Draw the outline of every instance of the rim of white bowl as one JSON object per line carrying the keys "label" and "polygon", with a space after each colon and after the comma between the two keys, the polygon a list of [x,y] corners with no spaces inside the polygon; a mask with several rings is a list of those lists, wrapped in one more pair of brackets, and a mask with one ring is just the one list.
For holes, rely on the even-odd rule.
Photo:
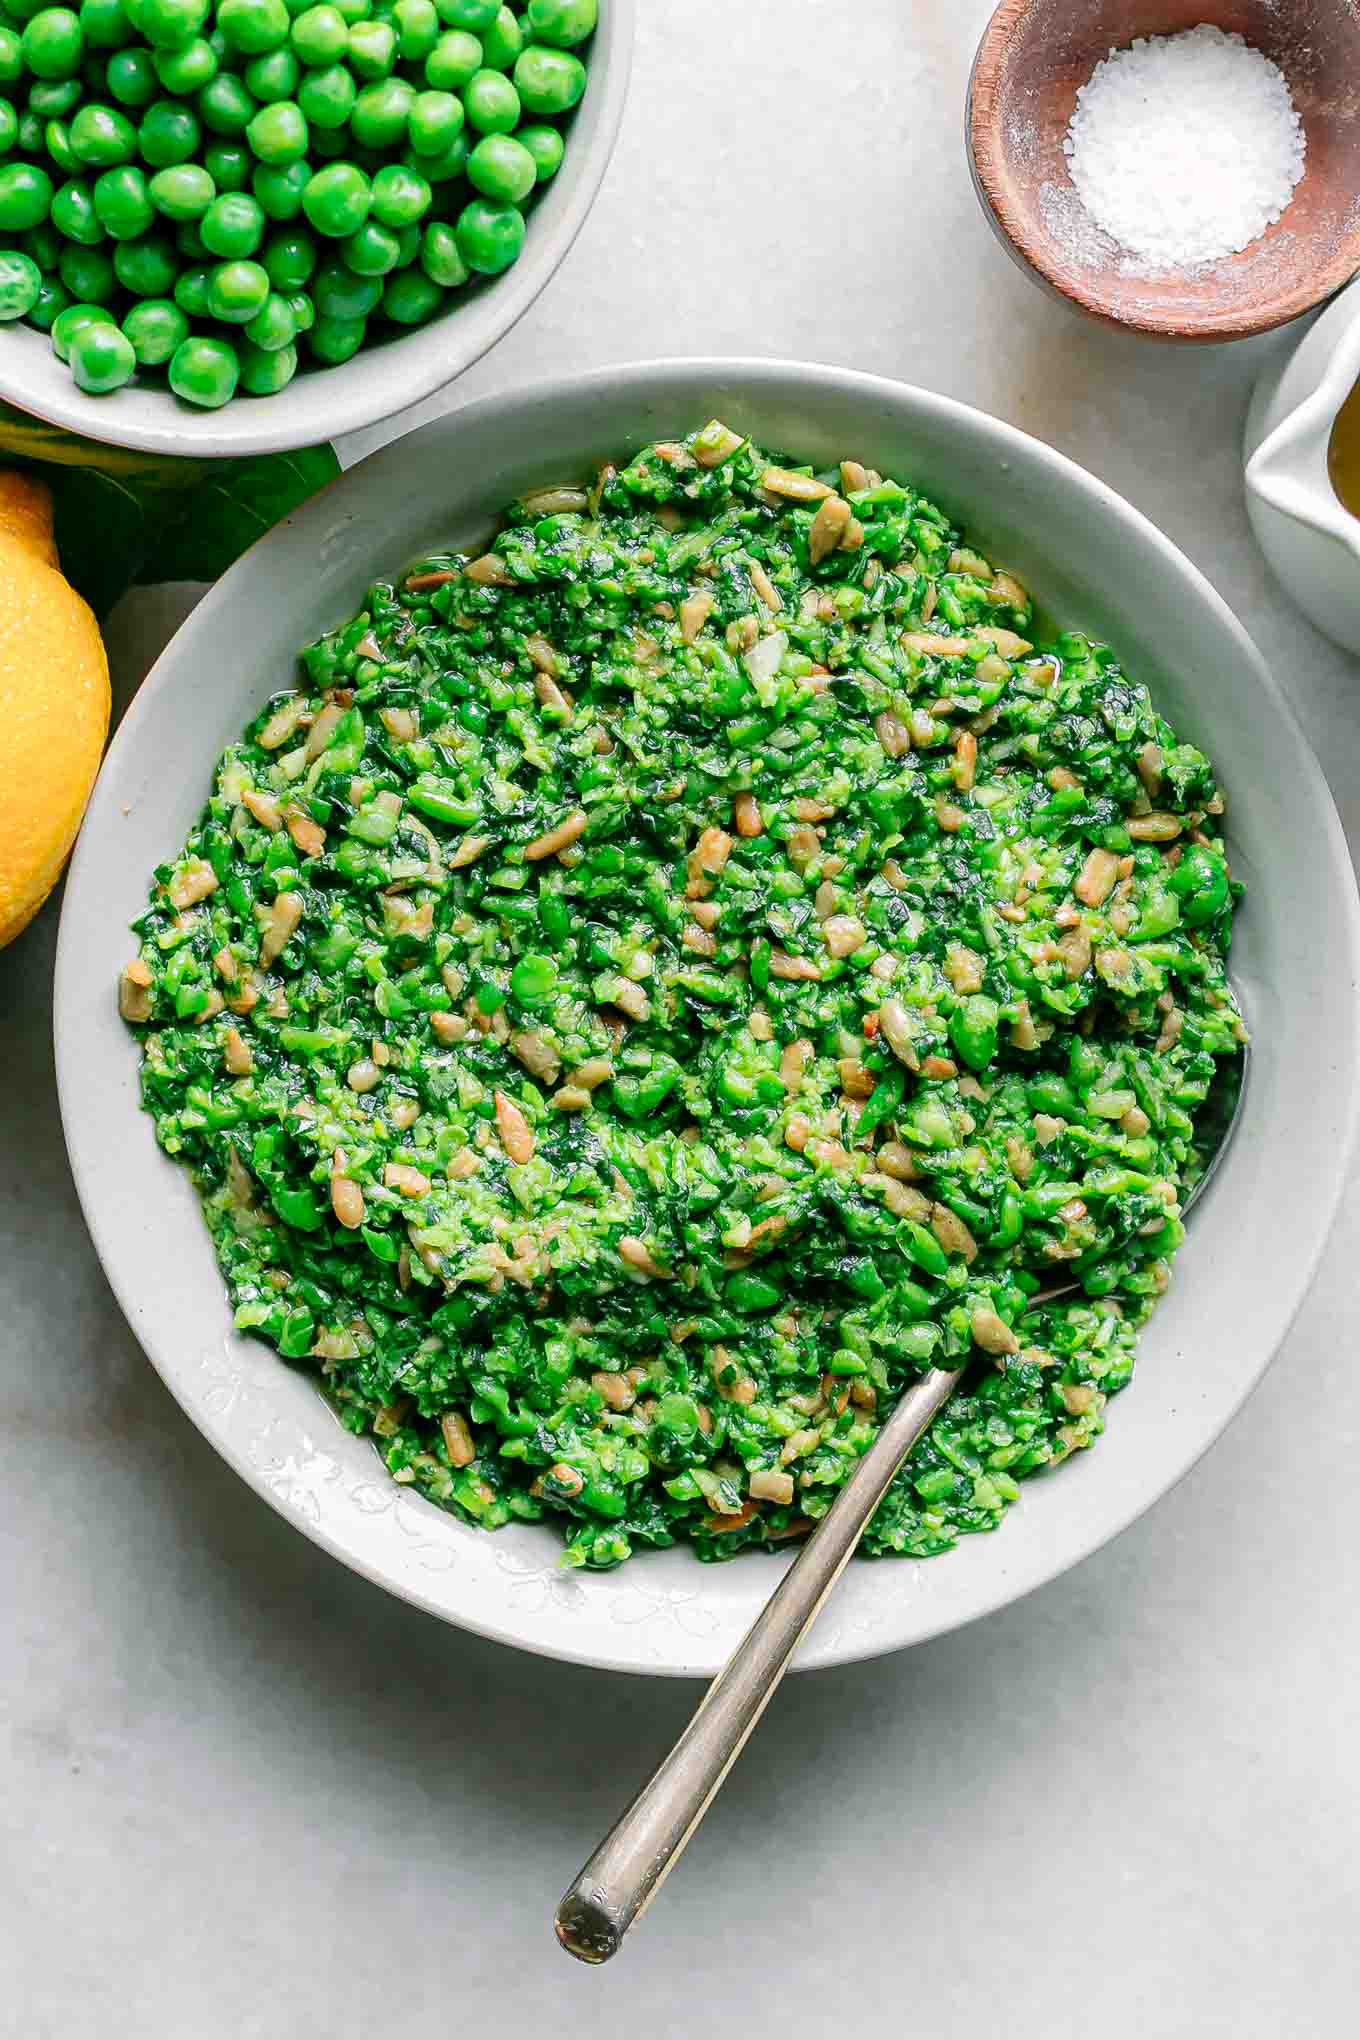
{"label": "rim of white bowl", "polygon": [[450,385],[504,337],[542,293],[568,254],[592,209],[617,142],[630,79],[635,33],[635,0],[602,0],[585,95],[573,113],[562,167],[530,211],[524,252],[508,271],[470,286],[468,296],[430,324],[382,341],[339,366],[302,370],[282,392],[266,398],[242,396],[215,411],[182,404],[163,386],[135,382],[105,397],[86,396],[52,352],[49,335],[17,323],[0,334],[0,397],[41,421],[102,443],[145,453],[197,459],[234,458],[295,450],[361,430],[414,406]]}
{"label": "rim of white bowl", "polygon": [[[854,396],[871,428],[876,408],[907,403],[965,434],[982,426],[994,443],[1000,480],[1015,459],[1047,469],[1063,487],[1100,504],[1122,529],[1131,559],[1141,547],[1154,552],[1228,633],[1293,744],[1295,766],[1316,813],[1333,870],[1343,876],[1328,932],[1348,985],[1360,983],[1360,903],[1346,841],[1327,783],[1286,698],[1247,632],[1202,573],[1143,513],[1068,457],[1020,430],[958,400],[860,371],[762,358],[671,358],[612,366],[490,396],[431,422],[367,457],[254,546],[204,598],[167,647],[134,698],[111,745],[86,818],[102,827],[116,810],[119,770],[185,667],[186,649],[248,582],[257,552],[283,540],[312,551],[334,517],[337,493],[362,494],[365,476],[385,463],[400,470],[411,439],[439,435],[454,439],[478,425],[499,441],[502,422],[606,396],[679,406],[667,385],[679,381],[722,399],[735,390],[801,405],[820,394]],[[452,1594],[418,1566],[377,1560],[352,1524],[328,1518],[303,1468],[290,1459],[287,1473],[303,1483],[311,1510],[301,1508],[292,1486],[266,1472],[191,1380],[177,1348],[144,1329],[147,1305],[131,1276],[102,1176],[110,1164],[87,1110],[100,1095],[79,1021],[90,968],[80,923],[82,894],[97,875],[96,829],[87,827],[78,843],[68,876],[56,958],[53,1023],[59,1103],[75,1187],[99,1258],[129,1326],[191,1421],[250,1487],[305,1536],[372,1583],[458,1627],[548,1658],[652,1676],[707,1677],[718,1671],[741,1632],[722,1631],[718,1650],[675,1618],[687,1609],[659,1608],[676,1633],[664,1650],[647,1652],[635,1637],[645,1618],[613,1611],[613,1624],[556,1620],[546,1568],[520,1567],[503,1559],[493,1588],[474,1609],[459,1601],[469,1555],[498,1541],[420,1500],[420,1533],[455,1538],[460,1554]],[[964,1565],[965,1550],[946,1556],[959,1591],[923,1610],[903,1592],[885,1617],[870,1624],[825,1613],[794,1661],[794,1669],[817,1669],[885,1654],[965,1626],[1042,1588],[1123,1532],[1180,1482],[1214,1444],[1259,1383],[1306,1298],[1338,1210],[1360,1130],[1360,1063],[1354,1053],[1332,1065],[1336,1114],[1329,1145],[1310,1155],[1313,1231],[1263,1306],[1269,1333],[1249,1366],[1191,1405],[1154,1481],[1107,1483],[1098,1523],[1067,1543],[1021,1542],[1023,1523],[964,1545],[999,1550],[981,1579]],[[619,1573],[584,1575],[585,1582],[619,1583],[641,1602],[694,1604],[710,1568],[695,1564],[695,1592],[651,1594],[637,1573],[653,1554],[641,1554]],[[784,1560],[750,1554],[718,1570],[746,1567],[769,1595],[786,1566]],[[1230,1160],[1202,1204],[1203,1225],[1235,1179]],[[528,1613],[511,1605],[509,1587],[542,1584],[543,1596]],[[369,1492],[392,1485],[375,1456]],[[891,1578],[894,1562],[884,1559],[871,1572]],[[319,1419],[329,1406],[313,1386]],[[1319,1074],[1337,1045],[1319,1052]],[[325,1456],[308,1433],[303,1445]]]}

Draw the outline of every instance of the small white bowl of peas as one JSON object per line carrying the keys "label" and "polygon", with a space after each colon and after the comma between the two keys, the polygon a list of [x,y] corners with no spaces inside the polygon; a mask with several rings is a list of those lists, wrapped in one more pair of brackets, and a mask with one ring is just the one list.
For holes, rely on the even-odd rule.
{"label": "small white bowl of peas", "polygon": [[359,429],[414,404],[455,378],[503,335],[546,285],[583,224],[608,164],[626,96],[633,28],[632,0],[74,0],[73,6],[6,0],[0,64],[0,397],[52,423],[100,440],[163,455],[234,456],[295,448]]}

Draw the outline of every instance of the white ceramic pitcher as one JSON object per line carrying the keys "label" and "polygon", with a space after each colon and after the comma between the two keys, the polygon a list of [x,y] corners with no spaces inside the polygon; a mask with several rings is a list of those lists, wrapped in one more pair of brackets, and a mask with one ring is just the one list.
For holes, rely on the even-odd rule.
{"label": "white ceramic pitcher", "polygon": [[1282,584],[1317,627],[1351,650],[1360,652],[1360,520],[1343,506],[1332,487],[1327,468],[1328,445],[1336,415],[1360,377],[1360,277],[1321,315],[1292,353],[1268,365],[1256,387],[1247,421],[1244,446],[1247,508],[1258,543]]}

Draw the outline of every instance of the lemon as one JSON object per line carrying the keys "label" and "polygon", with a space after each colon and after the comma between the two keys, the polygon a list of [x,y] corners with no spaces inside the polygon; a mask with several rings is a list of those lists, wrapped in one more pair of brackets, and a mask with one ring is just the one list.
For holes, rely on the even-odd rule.
{"label": "lemon", "polygon": [[111,710],[107,662],[94,615],[62,576],[54,540],[51,495],[44,483],[14,471],[0,471],[0,948],[25,928],[55,885],[73,843],[99,766]]}

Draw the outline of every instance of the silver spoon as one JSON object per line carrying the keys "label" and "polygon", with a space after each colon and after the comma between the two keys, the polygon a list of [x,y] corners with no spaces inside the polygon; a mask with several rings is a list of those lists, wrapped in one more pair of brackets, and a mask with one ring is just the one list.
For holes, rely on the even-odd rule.
{"label": "silver spoon", "polygon": [[[967,1369],[933,1369],[907,1390],[706,1695],[679,1740],[567,1890],[554,1916],[557,1936],[566,1952],[589,1964],[602,1964],[617,1952],[630,1926],[641,1916],[692,1836],[772,1698],[794,1652],[820,1612],[904,1459],[952,1397]],[[1187,1200],[1187,1214],[1216,1173],[1235,1128],[1245,1090],[1245,1052],[1231,1112],[1212,1159]],[[1036,1300],[1049,1301],[1080,1287],[1074,1282],[1041,1292]]]}

